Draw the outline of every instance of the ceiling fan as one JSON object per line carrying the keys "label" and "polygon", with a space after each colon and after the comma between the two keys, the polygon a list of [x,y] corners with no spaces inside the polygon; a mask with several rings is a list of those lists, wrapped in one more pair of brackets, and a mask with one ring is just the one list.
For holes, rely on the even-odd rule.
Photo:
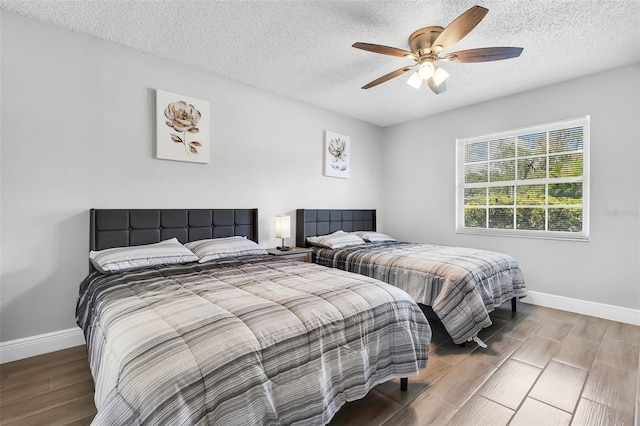
{"label": "ceiling fan", "polygon": [[417,30],[410,35],[408,41],[411,51],[387,46],[360,42],[354,43],[352,47],[376,53],[413,59],[416,63],[396,70],[374,80],[362,87],[362,89],[368,89],[401,75],[415,68],[416,70],[406,83],[418,89],[423,80],[427,80],[427,85],[434,93],[439,94],[446,90],[445,81],[450,75],[443,69],[435,65],[437,61],[450,62],[454,61],[466,63],[494,61],[518,57],[524,49],[517,47],[498,47],[480,48],[444,53],[448,48],[459,41],[475,28],[487,13],[488,9],[476,5],[459,16],[445,28],[438,26],[430,26]]}

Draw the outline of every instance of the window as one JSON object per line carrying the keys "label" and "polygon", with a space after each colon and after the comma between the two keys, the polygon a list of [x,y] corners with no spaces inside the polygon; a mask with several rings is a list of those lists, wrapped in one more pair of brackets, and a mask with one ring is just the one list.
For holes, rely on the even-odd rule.
{"label": "window", "polygon": [[588,174],[589,158],[589,116],[581,118],[553,123],[519,130],[457,140],[456,187],[456,232],[463,233],[501,235],[579,240],[588,240],[589,220],[588,202],[589,188]]}

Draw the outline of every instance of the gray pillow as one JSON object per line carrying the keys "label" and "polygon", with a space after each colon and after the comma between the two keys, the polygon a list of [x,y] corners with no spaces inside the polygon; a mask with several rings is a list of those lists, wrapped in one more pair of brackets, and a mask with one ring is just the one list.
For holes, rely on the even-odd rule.
{"label": "gray pillow", "polygon": [[198,259],[196,255],[180,243],[175,237],[171,239],[152,244],[135,246],[111,248],[98,251],[90,251],[89,256],[91,262],[98,271],[105,274],[137,269],[156,265],[184,263],[197,261]]}
{"label": "gray pillow", "polygon": [[340,230],[328,235],[311,237],[306,238],[309,244],[321,247],[335,249],[355,245],[361,245],[366,244],[364,240],[356,235]]}
{"label": "gray pillow", "polygon": [[228,257],[251,255],[255,255],[268,254],[266,250],[253,241],[241,236],[235,236],[233,237],[219,238],[194,241],[186,243],[185,246],[191,250],[197,255],[199,264],[210,260]]}

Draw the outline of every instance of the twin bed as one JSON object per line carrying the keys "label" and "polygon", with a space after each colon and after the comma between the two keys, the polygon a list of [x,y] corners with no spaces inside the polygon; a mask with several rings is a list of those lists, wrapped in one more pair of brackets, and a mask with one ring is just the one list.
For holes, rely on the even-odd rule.
{"label": "twin bed", "polygon": [[[373,386],[398,377],[406,390],[406,379],[426,367],[431,330],[419,307],[406,292],[375,279],[309,263],[290,261],[251,250],[244,253],[218,251],[212,260],[196,255],[145,267],[135,259],[122,259],[126,250],[104,250],[140,246],[142,251],[151,243],[156,250],[182,250],[182,243],[206,240],[214,243],[229,240],[246,246],[257,239],[257,209],[131,210],[105,210],[90,210],[90,245],[94,265],[108,273],[93,270],[81,285],[75,317],[86,338],[91,371],[95,381],[96,424],[218,424],[231,425],[296,424],[327,424],[344,403],[364,397]],[[126,267],[108,269],[106,258]]]}
{"label": "twin bed", "polygon": [[349,233],[359,231],[376,231],[376,210],[320,210],[298,209],[296,215],[296,245],[300,247],[313,246],[313,262],[326,266],[360,274],[381,280],[404,290],[418,303],[431,307],[443,324],[455,343],[464,343],[477,338],[478,331],[492,324],[489,313],[506,301],[512,300],[512,311],[516,310],[516,300],[527,295],[523,276],[516,260],[506,254],[470,248],[439,246],[392,241],[364,242],[337,248],[318,247],[308,244],[311,237],[336,235],[342,231]]}

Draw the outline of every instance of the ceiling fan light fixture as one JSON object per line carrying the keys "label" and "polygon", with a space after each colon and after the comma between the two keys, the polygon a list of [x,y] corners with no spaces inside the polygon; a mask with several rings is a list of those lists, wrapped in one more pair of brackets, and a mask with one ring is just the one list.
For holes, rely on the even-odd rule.
{"label": "ceiling fan light fixture", "polygon": [[414,72],[414,74],[413,72],[407,82],[407,84],[408,84],[416,89],[419,89],[422,83],[422,79],[420,76],[418,71]]}
{"label": "ceiling fan light fixture", "polygon": [[436,86],[439,86],[451,75],[443,69],[438,67],[434,69],[433,76],[432,78]]}
{"label": "ceiling fan light fixture", "polygon": [[446,84],[447,83],[443,81],[438,85],[437,86],[433,78],[427,80],[427,92],[430,88],[432,90],[431,91],[437,95],[438,94],[444,93],[447,89]]}
{"label": "ceiling fan light fixture", "polygon": [[422,63],[421,63],[418,69],[417,73],[419,74],[420,78],[425,80],[430,78],[433,76],[434,70],[434,66],[431,62],[427,61],[426,61]]}

